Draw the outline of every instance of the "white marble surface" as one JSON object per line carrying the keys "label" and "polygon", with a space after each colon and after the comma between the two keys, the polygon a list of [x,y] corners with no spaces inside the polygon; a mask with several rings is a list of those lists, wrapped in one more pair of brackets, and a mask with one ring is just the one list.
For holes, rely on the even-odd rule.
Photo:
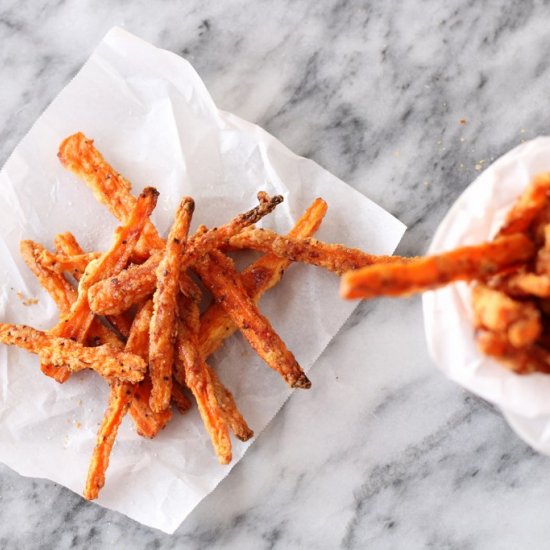
{"label": "white marble surface", "polygon": [[[219,106],[263,126],[298,153],[310,157],[382,205],[410,226],[398,252],[410,254],[423,253],[437,224],[457,196],[485,164],[528,137],[550,133],[547,99],[550,85],[548,20],[550,7],[546,2],[446,2],[409,0],[400,3],[236,1],[216,2],[78,2],[74,0],[21,2],[0,1],[0,163],[4,161],[36,117],[68,81],[111,25],[120,25],[154,43],[184,55],[195,65]],[[0,466],[0,548],[407,548],[462,549],[547,548],[550,531],[547,508],[550,497],[549,462],[517,439],[496,411],[443,378],[426,355],[419,298],[401,301],[381,300],[361,305],[310,373],[315,386],[308,392],[296,392],[228,478],[197,508],[172,537],[150,529],[89,503],[51,482],[23,478]]]}

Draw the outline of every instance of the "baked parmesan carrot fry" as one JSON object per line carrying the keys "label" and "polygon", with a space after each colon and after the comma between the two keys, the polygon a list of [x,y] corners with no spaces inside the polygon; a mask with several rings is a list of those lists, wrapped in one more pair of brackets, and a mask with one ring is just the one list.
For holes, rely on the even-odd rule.
{"label": "baked parmesan carrot fry", "polygon": [[[189,276],[183,274],[180,278],[180,289],[184,300],[183,305],[187,304],[191,306],[188,312],[182,311],[180,303],[180,318],[185,318],[185,325],[181,328],[190,332],[193,339],[191,343],[187,340],[181,341],[183,337],[180,330],[178,340],[180,344],[178,357],[188,353],[188,364],[194,365],[200,352],[198,348],[198,334],[201,324],[199,313],[199,305],[201,301],[201,291]],[[213,389],[217,403],[227,424],[238,439],[245,442],[254,435],[238,409],[233,396],[220,380],[215,371],[205,361],[205,357],[201,355],[202,362],[207,370],[207,378]],[[176,368],[175,373],[180,380],[185,381],[185,364],[180,360],[175,363]]]}
{"label": "baked parmesan carrot fry", "polygon": [[546,274],[538,274],[526,272],[520,272],[512,275],[508,277],[498,286],[499,290],[511,295],[520,297],[529,295],[544,298],[550,297],[550,276]]}
{"label": "baked parmesan carrot fry", "polygon": [[[143,437],[152,438],[161,430],[165,427],[172,417],[172,412],[168,410],[161,413],[154,413],[149,406],[149,401],[151,389],[151,382],[147,373],[141,382],[135,386],[133,399],[130,406],[130,415],[136,427],[137,433]],[[134,342],[130,338],[129,343],[144,360],[148,363],[149,337],[149,329],[153,308],[152,300],[148,300],[139,308],[140,323],[147,327],[147,332],[138,331],[140,338],[139,342],[135,341],[138,336],[133,336]]]}
{"label": "baked parmesan carrot fry", "polygon": [[86,347],[81,344],[70,339],[56,337],[50,334],[24,325],[0,324],[0,342],[9,345],[14,345],[33,353],[38,354],[42,361],[52,365],[56,368],[65,367],[74,372],[86,369],[92,369],[107,378],[115,378],[132,382],[137,382],[142,379],[146,368],[145,362],[139,357],[133,354],[122,352],[107,343],[96,347]]}
{"label": "baked parmesan carrot fry", "polygon": [[176,300],[178,289],[182,257],[194,208],[194,201],[189,197],[185,197],[181,202],[177,210],[174,223],[169,233],[163,256],[156,270],[156,288],[153,298],[153,314],[151,319],[149,347],[149,372],[152,384],[150,403],[151,408],[155,413],[166,409],[170,406],[175,339],[177,334],[176,319]]}
{"label": "baked parmesan carrot fry", "polygon": [[526,232],[536,217],[546,204],[550,193],[550,173],[541,173],[534,178],[509,211],[504,222],[496,237],[522,232]]}
{"label": "baked parmesan carrot fry", "polygon": [[460,248],[437,255],[419,258],[409,263],[384,264],[369,266],[358,270],[345,273],[341,280],[340,292],[342,297],[350,299],[357,298],[371,298],[377,296],[393,296],[408,295],[436,288],[454,281],[481,279],[493,275],[503,269],[532,258],[534,254],[534,245],[524,234],[513,234],[488,243]]}
{"label": "baked parmesan carrot fry", "polygon": [[208,371],[218,405],[222,411],[224,419],[236,437],[243,442],[248,440],[255,434],[249,427],[240,412],[235,402],[233,395],[225,385],[221,381],[213,368],[208,367]]}
{"label": "baked parmesan carrot fry", "polygon": [[[77,133],[65,139],[61,144],[59,148],[58,156],[62,164],[74,174],[82,179],[89,186],[97,200],[102,204],[106,205],[112,214],[121,221],[125,222],[134,208],[136,199],[131,193],[131,184],[112,168],[105,160],[99,151],[94,147],[93,140],[89,139],[82,133]],[[144,258],[149,257],[151,249],[164,247],[164,243],[151,222],[147,221],[143,230],[142,236],[136,246],[136,253]]]}
{"label": "baked parmesan carrot fry", "polygon": [[226,310],[231,315],[234,322],[259,356],[273,369],[278,372],[291,387],[305,389],[310,387],[311,383],[297,362],[295,358],[275,331],[267,319],[261,313],[246,291],[239,275],[230,259],[216,249],[195,263],[194,268],[214,297]]}
{"label": "baked parmesan carrot fry", "polygon": [[39,244],[29,240],[20,241],[20,252],[23,259],[31,271],[36,277],[41,285],[50,295],[59,309],[61,314],[65,314],[69,311],[72,304],[76,299],[77,295],[77,291],[65,278],[62,274],[53,272],[41,263],[42,254],[45,249]]}
{"label": "baked parmesan carrot fry", "polygon": [[[56,235],[54,242],[57,253],[66,256],[78,256],[86,254],[72,233],[67,232]],[[113,325],[124,338],[128,338],[133,321],[133,316],[128,313],[130,312],[126,312],[115,316],[107,316],[108,321]],[[86,267],[85,265],[83,270],[73,270],[71,274],[77,282],[80,280]]]}
{"label": "baked parmesan carrot fry", "polygon": [[510,344],[516,348],[526,347],[534,343],[539,337],[542,331],[542,326],[540,314],[535,304],[531,302],[514,300],[504,293],[481,284],[477,284],[472,290],[472,302],[474,317],[474,326],[505,334]]}
{"label": "baked parmesan carrot fry", "polygon": [[129,408],[134,392],[134,385],[120,382],[112,382],[110,389],[108,405],[98,432],[96,443],[88,471],[86,483],[83,494],[84,498],[92,500],[97,498],[101,489],[105,483],[105,477],[106,471],[109,465],[110,456],[118,431],[120,425]]}
{"label": "baked parmesan carrot fry", "polygon": [[144,264],[132,265],[115,276],[96,283],[89,290],[88,295],[91,309],[97,314],[108,315],[119,314],[127,310],[134,304],[146,299],[153,294],[156,282],[156,270],[162,256],[162,252],[154,252]]}
{"label": "baked parmesan carrot fry", "polygon": [[[87,267],[84,275],[80,281],[77,300],[72,305],[70,311],[51,332],[55,336],[74,339],[78,342],[84,341],[94,317],[93,312],[89,309],[88,296],[88,290],[91,285],[104,277],[114,275],[125,266],[146,222],[156,203],[158,192],[152,188],[147,188],[141,194],[126,224],[117,229],[115,235],[115,241],[111,248],[98,259],[91,262]],[[43,371],[49,375],[50,370],[48,364],[43,364]]]}
{"label": "baked parmesan carrot fry", "polygon": [[[133,266],[120,272],[117,276],[103,280],[93,286],[89,293],[90,305],[93,311],[98,314],[116,314],[128,309],[134,304],[141,301],[149,296],[154,292],[156,281],[155,273],[162,256],[161,252],[155,252],[144,264]],[[267,200],[263,199],[258,206],[243,214],[238,215],[228,224],[203,232],[198,232],[189,238],[184,256],[181,262],[182,271],[207,252],[227,244],[231,236],[257,221],[272,211],[283,199],[278,195]]]}
{"label": "baked parmesan carrot fry", "polygon": [[178,380],[173,380],[172,387],[172,402],[173,404],[180,414],[186,413],[192,406],[191,402],[188,398],[184,391],[183,387],[176,381]]}
{"label": "baked parmesan carrot fry", "polygon": [[69,256],[76,255],[84,254],[85,252],[78,242],[75,236],[70,232],[66,232],[58,234],[54,237],[54,247],[57,254]]}
{"label": "baked parmesan carrot fry", "polygon": [[59,273],[67,272],[76,277],[82,275],[90,261],[97,259],[101,255],[95,252],[89,253],[85,253],[74,255],[54,254],[45,249],[43,249],[41,261],[43,265]]}
{"label": "baked parmesan carrot fry", "polygon": [[147,374],[143,380],[137,385],[132,403],[130,409],[130,414],[135,424],[137,433],[142,437],[153,438],[168,424],[172,417],[172,411],[168,409],[159,413],[155,413],[150,409],[149,402],[151,391],[151,381]]}
{"label": "baked parmesan carrot fry", "polygon": [[481,330],[476,334],[477,345],[481,352],[489,356],[498,358],[499,362],[518,374],[530,374],[535,372],[550,373],[550,352],[537,345],[533,345],[526,348],[518,349],[512,346],[504,334],[494,332],[487,330]]}
{"label": "baked parmesan carrot fry", "polygon": [[[58,307],[61,315],[67,314],[70,310],[71,304],[77,299],[77,290],[60,274],[52,271],[44,266],[41,262],[43,247],[39,244],[32,241],[22,241],[20,244],[20,251],[24,260],[41,285],[50,295]],[[88,342],[95,345],[107,343],[112,345],[118,348],[122,347],[122,343],[113,332],[103,325],[95,318],[88,334]]]}
{"label": "baked parmesan carrot fry", "polygon": [[[111,383],[108,407],[105,412],[103,420],[98,431],[96,443],[91,460],[84,492],[84,497],[89,500],[96,499],[105,482],[105,476],[109,463],[110,456],[121,422],[128,411],[135,392],[135,385],[125,382],[115,381]],[[150,316],[150,312],[142,308],[137,314],[132,325],[125,350],[145,359],[147,355]]]}
{"label": "baked parmesan carrot fry", "polygon": [[[290,264],[290,260],[268,253],[263,256],[246,268],[241,274],[243,284],[249,296],[257,303],[265,292],[277,284]],[[225,339],[232,335],[237,329],[231,317],[220,304],[212,303],[202,316],[199,335],[199,344],[202,357],[206,359],[220,347]],[[315,233],[319,227],[327,211],[327,204],[322,198],[316,198],[287,235],[292,238],[306,238]]]}
{"label": "baked parmesan carrot fry", "polygon": [[230,238],[230,245],[236,248],[247,248],[267,252],[271,252],[277,256],[291,260],[311,264],[339,274],[374,264],[404,262],[414,261],[416,258],[407,258],[396,256],[375,255],[364,252],[358,249],[349,248],[339,244],[330,244],[311,238],[300,239],[282,236],[272,231],[264,229],[248,229]]}
{"label": "baked parmesan carrot fry", "polygon": [[177,342],[178,358],[182,368],[176,367],[175,374],[180,383],[184,382],[191,391],[197,402],[199,412],[206,430],[210,437],[220,464],[228,464],[231,460],[231,443],[226,422],[218,402],[208,367],[200,355],[197,345],[197,333],[199,325],[199,303],[181,293],[178,297],[178,310],[179,314]]}

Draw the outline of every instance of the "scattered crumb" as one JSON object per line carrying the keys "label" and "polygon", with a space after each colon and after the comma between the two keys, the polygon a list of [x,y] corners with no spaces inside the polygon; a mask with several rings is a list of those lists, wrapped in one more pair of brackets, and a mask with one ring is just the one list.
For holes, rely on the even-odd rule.
{"label": "scattered crumb", "polygon": [[68,434],[64,436],[63,445],[66,449],[69,446],[70,442],[70,438]]}
{"label": "scattered crumb", "polygon": [[77,403],[79,406],[82,406],[82,402],[83,403],[81,399],[79,399]]}
{"label": "scattered crumb", "polygon": [[480,159],[475,165],[475,169],[478,171],[482,170],[486,161],[486,159]]}
{"label": "scattered crumb", "polygon": [[423,183],[426,188],[430,186],[430,182],[428,181],[424,181]]}
{"label": "scattered crumb", "polygon": [[462,118],[459,120],[459,124],[461,125],[465,125],[467,124],[467,120],[466,118]]}
{"label": "scattered crumb", "polygon": [[461,164],[459,165],[462,170],[464,168],[464,164],[463,163],[459,163]]}
{"label": "scattered crumb", "polygon": [[30,297],[28,299],[24,294],[24,293],[20,291],[17,291],[16,295],[25,306],[35,305],[40,301],[36,298]]}
{"label": "scattered crumb", "polygon": [[462,136],[460,139],[461,142],[464,142],[465,140],[464,136],[463,138]]}
{"label": "scattered crumb", "polygon": [[398,158],[399,156],[400,158],[400,150],[396,150],[395,152],[394,150],[394,156]]}
{"label": "scattered crumb", "polygon": [[74,425],[76,429],[80,429],[82,426],[81,422],[80,421],[76,421],[75,420]]}
{"label": "scattered crumb", "polygon": [[526,131],[523,127],[520,131],[520,134],[524,134]]}

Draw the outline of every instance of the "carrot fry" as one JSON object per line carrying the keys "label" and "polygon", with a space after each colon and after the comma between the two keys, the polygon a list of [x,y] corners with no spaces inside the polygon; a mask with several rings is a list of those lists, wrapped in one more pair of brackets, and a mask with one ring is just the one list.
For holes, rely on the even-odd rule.
{"label": "carrot fry", "polygon": [[[68,232],[62,234],[58,234],[55,238],[54,243],[58,254],[69,256],[77,256],[84,255],[85,253],[72,233]],[[133,321],[133,317],[126,312],[122,313],[122,314],[114,316],[107,316],[107,320],[114,326],[123,337],[128,338]],[[78,281],[80,280],[84,272],[79,270],[75,270],[70,274]],[[85,271],[87,266],[83,266]]]}
{"label": "carrot fry", "polygon": [[243,442],[248,440],[255,434],[249,427],[238,409],[232,394],[224,385],[219,378],[214,368],[208,367],[210,382],[213,386],[216,400],[222,412],[224,419],[236,437]]}
{"label": "carrot fry", "polygon": [[[163,255],[157,252],[141,265],[132,266],[122,271],[116,276],[99,282],[90,288],[89,296],[91,309],[97,314],[116,314],[128,309],[134,304],[148,297],[154,292],[156,281],[155,272]],[[200,257],[210,251],[227,244],[231,237],[246,227],[255,223],[264,216],[271,212],[283,199],[279,196],[275,196],[266,201],[264,197],[259,205],[243,214],[237,216],[227,224],[204,232],[198,232],[189,238],[184,256],[181,261],[181,270],[184,271]]]}
{"label": "carrot fry", "polygon": [[542,329],[540,314],[534,303],[525,301],[521,302],[514,300],[502,292],[490,288],[481,284],[474,286],[472,294],[472,302],[474,314],[474,327],[483,328],[502,333],[506,335],[511,345],[516,348],[526,347],[534,343],[540,336]]}
{"label": "carrot fry", "polygon": [[172,387],[172,403],[176,408],[180,414],[186,413],[192,406],[192,404],[185,393],[183,387],[176,381],[178,380],[173,380]]}
{"label": "carrot fry", "polygon": [[[77,292],[71,284],[67,281],[63,275],[52,271],[44,266],[41,262],[43,247],[37,243],[30,241],[22,241],[20,244],[20,250],[22,257],[41,285],[50,295],[58,307],[61,315],[67,314],[70,310],[71,304],[76,300]],[[122,346],[121,342],[114,333],[96,319],[93,320],[88,336],[88,341],[96,345],[104,343],[110,344],[118,348]]]}
{"label": "carrot fry", "polygon": [[[79,342],[84,341],[94,317],[93,313],[90,309],[88,301],[88,290],[91,285],[105,277],[111,276],[117,273],[125,266],[132,251],[140,235],[144,225],[156,204],[158,193],[154,188],[146,188],[137,200],[135,208],[125,224],[117,229],[114,243],[111,248],[98,259],[91,262],[87,267],[85,273],[80,282],[78,296],[67,316],[52,329],[51,333],[56,336],[74,339]],[[41,368],[45,374],[55,377],[57,371],[47,364],[43,364]]]}
{"label": "carrot fry", "polygon": [[172,417],[172,411],[168,409],[159,413],[154,413],[150,408],[149,403],[151,391],[151,381],[147,374],[142,381],[137,385],[132,403],[130,409],[130,414],[135,424],[137,433],[142,437],[153,438],[168,424]]}
{"label": "carrot fry", "polygon": [[[194,366],[194,373],[201,375],[201,368],[197,368],[199,360],[198,335],[201,325],[199,306],[201,299],[201,291],[189,276],[185,275],[180,278],[180,287],[182,295],[179,302],[180,331],[178,335],[178,356],[180,360],[175,363],[176,368],[175,374],[182,382],[186,381],[185,364]],[[212,388],[216,401],[225,421],[237,438],[245,442],[254,435],[238,409],[232,394],[222,383],[214,370],[205,361],[205,356],[201,354],[200,359],[207,372],[204,378]],[[234,326],[230,317],[229,322]],[[185,319],[183,326],[181,319]]]}
{"label": "carrot fry", "polygon": [[99,282],[90,287],[88,294],[91,309],[97,314],[110,315],[119,314],[127,310],[135,304],[146,299],[153,294],[156,282],[156,271],[163,253],[155,252],[141,265],[132,265],[115,276]]}
{"label": "carrot fry", "polygon": [[175,220],[168,237],[163,256],[156,270],[156,290],[153,297],[153,313],[150,327],[149,360],[149,372],[152,384],[150,403],[151,409],[155,412],[159,412],[168,408],[170,404],[175,340],[177,332],[176,321],[176,300],[182,257],[195,204],[191,198],[187,197],[182,200],[176,213]]}
{"label": "carrot fry", "polygon": [[550,352],[537,345],[533,345],[527,348],[518,349],[511,345],[505,335],[487,330],[482,330],[478,332],[476,339],[478,347],[481,352],[489,356],[496,357],[505,366],[518,374],[524,375],[536,372],[550,373]]}
{"label": "carrot fry", "polygon": [[231,443],[226,422],[219,406],[210,374],[210,370],[201,357],[197,345],[197,334],[199,326],[199,303],[181,293],[178,298],[179,317],[177,341],[178,357],[183,369],[176,367],[175,372],[176,377],[181,383],[185,382],[193,394],[197,402],[199,412],[206,430],[209,434],[218,459],[221,464],[227,464],[232,460]]}
{"label": "carrot fry", "polygon": [[50,334],[24,325],[0,324],[0,342],[9,345],[13,345],[39,355],[41,361],[46,362],[56,368],[64,367],[74,372],[90,368],[94,370],[104,377],[137,382],[143,378],[146,366],[144,361],[136,355],[120,351],[108,344],[95,347],[85,347],[81,344],[70,339],[57,337]]}
{"label": "carrot fry", "polygon": [[482,279],[494,274],[505,268],[529,259],[534,255],[534,245],[524,234],[514,234],[488,243],[460,248],[452,251],[433,256],[423,257],[409,263],[383,264],[371,266],[345,273],[341,280],[340,293],[343,298],[371,298],[377,296],[392,296],[407,295],[436,288],[451,282],[462,280]]}
{"label": "carrot fry", "polygon": [[77,292],[74,288],[65,278],[62,274],[56,273],[45,267],[42,262],[42,253],[45,249],[39,244],[29,240],[25,240],[20,242],[20,253],[25,262],[40,283],[50,295],[63,315],[70,310],[72,303],[76,300]]}
{"label": "carrot fry", "polygon": [[[249,296],[257,303],[265,292],[277,284],[281,279],[285,271],[292,262],[270,253],[264,255],[244,270],[241,274],[243,284]],[[225,339],[232,335],[237,329],[230,316],[220,304],[213,303],[202,316],[199,337],[199,343],[201,354],[205,359],[219,348]],[[327,211],[327,203],[320,198],[316,198],[287,235],[292,238],[306,238],[315,233],[319,227]]]}
{"label": "carrot fry", "polygon": [[349,248],[339,244],[329,244],[312,238],[300,239],[282,236],[272,231],[263,229],[249,229],[238,234],[230,239],[230,245],[236,248],[248,248],[265,252],[270,252],[281,258],[311,264],[339,274],[370,265],[384,263],[410,262],[416,259],[396,256],[389,256],[369,254],[358,249]]}
{"label": "carrot fry", "polygon": [[89,253],[84,253],[76,255],[53,254],[45,249],[42,252],[42,256],[41,261],[43,265],[59,273],[67,272],[76,277],[82,275],[90,261],[97,259],[101,255],[95,252]]}
{"label": "carrot fry", "polygon": [[54,247],[57,254],[68,255],[77,255],[85,253],[82,247],[81,247],[76,238],[71,232],[66,232],[58,234],[54,237]]}
{"label": "carrot fry", "polygon": [[534,273],[521,272],[510,276],[503,281],[498,286],[499,289],[511,295],[520,297],[529,295],[544,298],[550,297],[550,276],[546,274],[539,275]]}
{"label": "carrot fry", "polygon": [[216,300],[221,303],[258,355],[272,368],[278,372],[291,387],[307,389],[312,385],[292,354],[267,320],[260,312],[255,304],[246,291],[239,274],[235,269],[232,261],[218,251],[213,251],[195,263],[195,269],[205,285],[209,288]]}
{"label": "carrot fry", "polygon": [[105,483],[105,477],[106,471],[109,465],[110,456],[118,431],[120,425],[129,408],[134,392],[133,385],[119,382],[114,382],[111,386],[108,405],[98,432],[96,443],[89,467],[86,483],[83,494],[84,498],[88,500],[93,500],[97,498],[101,489]]}
{"label": "carrot fry", "polygon": [[[89,500],[97,499],[100,489],[105,485],[105,475],[109,464],[110,456],[121,422],[128,411],[135,393],[135,385],[125,382],[116,381],[111,383],[108,407],[105,412],[103,420],[98,432],[96,443],[90,464],[84,492],[84,497]],[[132,325],[125,350],[145,359],[147,354],[149,335],[150,312],[145,305],[137,314]]]}
{"label": "carrot fry", "polygon": [[[133,399],[130,406],[130,415],[135,425],[137,433],[143,437],[152,438],[170,421],[172,415],[170,409],[161,413],[154,413],[149,406],[149,400],[151,388],[151,382],[147,373],[139,384],[135,385]],[[127,345],[134,349],[134,352],[148,362],[149,338],[149,327],[153,309],[153,305],[151,299],[141,306],[138,313],[140,325],[148,330],[134,330],[130,335]]]}
{"label": "carrot fry", "polygon": [[543,173],[536,176],[518,199],[508,213],[504,223],[497,234],[498,237],[515,233],[526,232],[536,217],[546,204],[550,191],[550,173]]}
{"label": "carrot fry", "polygon": [[[122,222],[126,221],[135,206],[136,199],[131,193],[131,185],[107,163],[99,151],[94,147],[93,140],[89,139],[82,133],[77,133],[65,139],[60,145],[58,156],[62,164],[74,174],[82,179],[91,189],[96,199],[102,204],[106,205],[113,215]],[[151,222],[147,221],[143,230],[143,234],[136,246],[136,253],[144,258],[148,257],[151,249],[163,247],[164,243]]]}

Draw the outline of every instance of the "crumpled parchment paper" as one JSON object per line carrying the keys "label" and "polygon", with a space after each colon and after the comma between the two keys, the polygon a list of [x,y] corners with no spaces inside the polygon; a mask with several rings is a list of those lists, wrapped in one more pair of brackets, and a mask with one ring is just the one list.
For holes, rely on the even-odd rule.
{"label": "crumpled parchment paper", "polygon": [[[93,197],[88,188],[60,166],[55,153],[62,139],[79,130],[92,138],[111,164],[132,182],[136,193],[147,185],[155,185],[161,193],[153,220],[165,236],[180,197],[186,193],[196,198],[195,222],[215,226],[254,205],[257,190],[283,194],[286,200],[263,224],[285,234],[314,198],[321,195],[330,205],[318,237],[361,247],[373,253],[392,253],[405,227],[377,205],[310,160],[298,157],[261,128],[216,108],[202,81],[189,63],[175,54],[159,49],[116,27],[107,34],[80,72],[56,98],[17,147],[0,174],[0,320],[50,328],[57,322],[57,309],[19,257],[18,244],[21,239],[34,239],[50,247],[55,233],[71,230],[88,250],[103,250],[110,244],[116,221]],[[47,478],[80,493],[108,394],[106,384],[92,372],[80,373],[61,386],[40,374],[37,357],[3,345],[0,349],[0,460],[23,475]],[[185,416],[177,416],[153,442],[137,436],[128,417],[121,427],[99,503],[147,525],[172,533],[191,510],[229,473],[231,466],[219,466],[195,408]],[[339,299],[337,277],[309,266],[293,265],[280,285],[263,298],[261,307],[307,372],[357,304]],[[282,380],[259,360],[240,336],[235,336],[211,360],[251,426],[258,435],[291,394]],[[233,466],[249,446],[235,440]],[[21,296],[39,298],[37,305],[24,305]]]}

